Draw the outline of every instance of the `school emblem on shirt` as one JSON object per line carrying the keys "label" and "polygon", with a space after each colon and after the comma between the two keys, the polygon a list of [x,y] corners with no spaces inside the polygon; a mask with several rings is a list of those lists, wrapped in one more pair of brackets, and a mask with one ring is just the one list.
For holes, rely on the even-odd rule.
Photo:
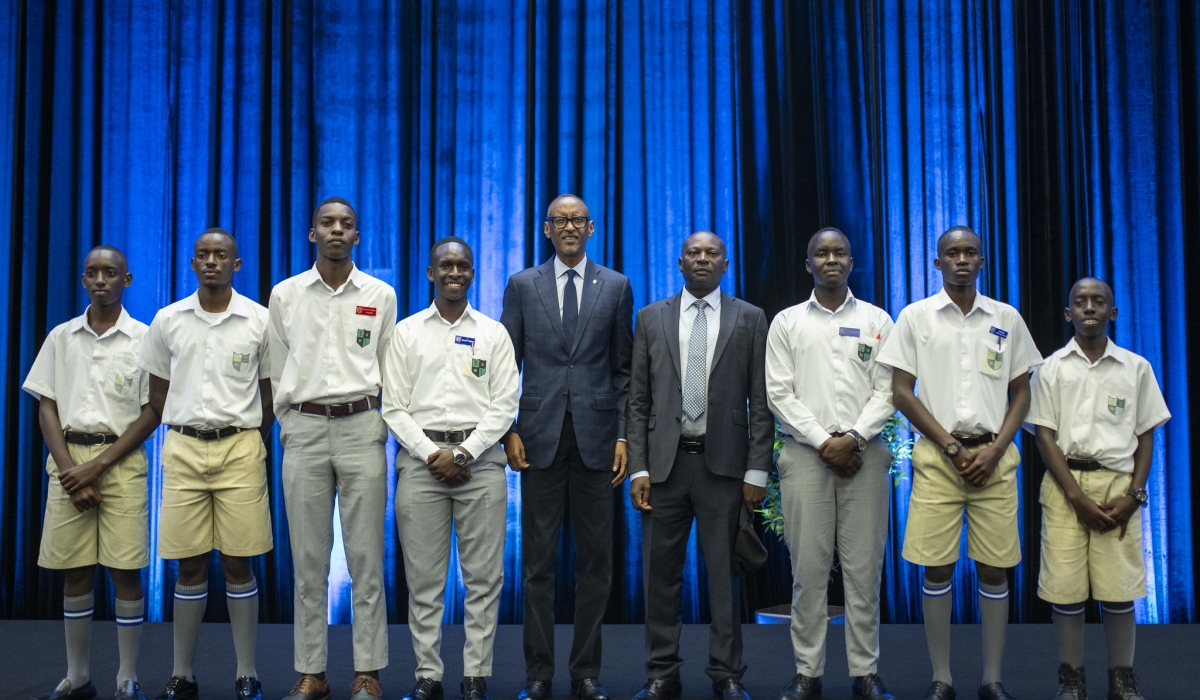
{"label": "school emblem on shirt", "polygon": [[250,366],[250,354],[245,354],[233,353],[232,360],[232,366],[236,371],[241,372]]}
{"label": "school emblem on shirt", "polygon": [[471,373],[475,376],[481,378],[486,374],[487,368],[487,361],[482,359],[473,358],[471,361]]}
{"label": "school emblem on shirt", "polygon": [[371,331],[366,329],[358,329],[356,341],[359,346],[364,348],[370,345]]}
{"label": "school emblem on shirt", "polygon": [[996,351],[988,351],[987,362],[988,367],[993,370],[1000,370],[1003,363],[1003,354]]}
{"label": "school emblem on shirt", "polygon": [[868,362],[871,357],[873,349],[871,346],[861,343],[858,346],[858,356],[862,362]]}
{"label": "school emblem on shirt", "polygon": [[114,386],[117,393],[123,395],[128,394],[132,387],[133,381],[131,377],[126,377],[118,374],[114,376]]}
{"label": "school emblem on shirt", "polygon": [[1120,416],[1124,411],[1126,399],[1121,398],[1117,398],[1109,395],[1108,402],[1108,410],[1115,416]]}

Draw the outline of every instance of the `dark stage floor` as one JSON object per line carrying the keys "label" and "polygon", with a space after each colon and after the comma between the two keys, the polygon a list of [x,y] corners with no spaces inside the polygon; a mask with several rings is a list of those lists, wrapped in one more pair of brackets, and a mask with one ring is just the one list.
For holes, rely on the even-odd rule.
{"label": "dark stage floor", "polygon": [[[2,697],[22,699],[48,690],[66,670],[60,621],[0,621],[0,667],[6,680]],[[1170,700],[1194,697],[1200,669],[1200,625],[1142,626],[1138,629],[1137,669],[1147,700]],[[1005,670],[1005,685],[1020,700],[1052,698],[1056,689],[1055,637],[1051,625],[1010,626]],[[744,629],[747,690],[757,700],[772,700],[795,672],[787,626],[779,625],[746,625]],[[928,686],[929,668],[921,626],[885,625],[882,631],[881,675],[898,699],[920,698]],[[617,625],[605,627],[605,670],[601,678],[615,700],[629,699],[644,684],[643,633],[641,625]],[[198,649],[195,670],[205,699],[232,697],[235,662],[228,625],[205,624]],[[286,694],[295,678],[292,668],[292,626],[262,625],[258,636],[258,666],[266,700],[273,700]],[[524,675],[520,626],[502,624],[496,637],[494,674],[488,685],[493,700],[512,700],[521,687]],[[139,671],[144,691],[151,699],[160,691],[171,670],[171,627],[162,623],[145,625]],[[961,698],[974,699],[980,671],[978,625],[959,625],[954,630],[953,670]],[[707,626],[688,625],[683,630],[683,680],[685,698],[711,698],[710,683],[702,671],[706,660]],[[412,687],[414,659],[406,626],[392,626],[390,632],[391,663],[381,676],[385,697],[399,699]],[[103,698],[112,692],[117,663],[114,622],[96,622],[93,633],[92,675]],[[347,698],[352,673],[349,626],[333,626],[330,633],[330,669],[334,699]],[[829,633],[829,656],[825,677],[825,698],[849,698],[842,626],[833,625]],[[1092,697],[1104,697],[1107,687],[1103,631],[1099,625],[1088,625],[1086,664]],[[446,627],[443,640],[448,698],[456,698],[461,671],[462,626]],[[564,667],[569,651],[570,629],[560,626],[557,636],[560,669],[554,681],[555,697],[569,697],[569,678]]]}

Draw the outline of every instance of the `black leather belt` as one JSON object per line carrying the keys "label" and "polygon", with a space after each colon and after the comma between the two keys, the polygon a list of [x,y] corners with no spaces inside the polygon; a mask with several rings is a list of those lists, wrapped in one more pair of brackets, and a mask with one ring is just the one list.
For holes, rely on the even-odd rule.
{"label": "black leather belt", "polygon": [[458,445],[462,443],[473,433],[475,429],[470,429],[455,431],[445,431],[423,430],[424,434],[432,440],[441,443]]}
{"label": "black leather belt", "polygon": [[968,435],[955,433],[951,435],[965,447],[976,447],[994,442],[996,435],[992,433],[985,433],[977,435]]}
{"label": "black leather belt", "polygon": [[98,433],[83,433],[67,431],[65,435],[66,442],[73,444],[84,445],[95,445],[112,444],[117,440],[118,436],[114,434]]}
{"label": "black leather belt", "polygon": [[699,454],[705,452],[705,436],[681,436],[678,445],[678,450],[688,454]]}
{"label": "black leather belt", "polygon": [[1070,469],[1081,471],[1099,471],[1105,468],[1096,460],[1079,459],[1067,457],[1067,462]]}
{"label": "black leather belt", "polygon": [[291,409],[305,414],[323,416],[327,418],[338,418],[377,409],[380,405],[378,397],[367,397],[356,401],[339,404],[325,404],[310,402],[305,402],[298,404],[290,404]]}
{"label": "black leather belt", "polygon": [[230,426],[222,428],[208,430],[200,429],[200,430],[187,426],[169,426],[170,429],[180,433],[187,437],[198,439],[204,441],[210,441],[222,439],[237,434],[246,430],[245,428]]}

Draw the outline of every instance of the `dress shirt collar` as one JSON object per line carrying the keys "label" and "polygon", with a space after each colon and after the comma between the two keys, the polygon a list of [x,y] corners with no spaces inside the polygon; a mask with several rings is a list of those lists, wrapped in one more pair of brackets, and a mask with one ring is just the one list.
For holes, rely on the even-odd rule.
{"label": "dress shirt collar", "polygon": [[569,268],[575,270],[578,275],[581,279],[585,277],[586,268],[588,260],[585,254],[578,264],[570,268],[555,254],[553,261],[556,279],[563,276]]}
{"label": "dress shirt collar", "polygon": [[[719,312],[722,295],[722,290],[718,287],[703,298],[714,312]],[[681,313],[691,308],[697,299],[685,286],[681,293]]]}
{"label": "dress shirt collar", "polygon": [[[115,331],[121,332],[132,338],[134,330],[136,326],[136,322],[128,313],[126,309],[122,306],[121,312],[116,323],[105,335]],[[85,330],[95,336],[95,332],[91,328],[87,320],[90,303],[84,313],[71,321],[68,329],[70,333]]]}
{"label": "dress shirt collar", "polygon": [[809,301],[809,310],[816,309],[832,315],[839,313],[844,310],[848,310],[853,308],[855,304],[855,298],[851,290],[848,288],[846,297],[841,305],[837,309],[832,311],[820,304],[816,297],[815,290],[811,293]]}
{"label": "dress shirt collar", "polygon": [[[305,287],[310,286],[317,282],[325,284],[316,266],[315,262],[313,266],[306,272],[303,281]],[[365,274],[352,262],[352,268],[351,273],[347,280],[347,283],[352,283],[357,287],[361,289],[363,286]],[[336,293],[345,287],[345,283],[340,289],[331,291]],[[329,288],[328,284],[324,285]]]}
{"label": "dress shirt collar", "polygon": [[[969,315],[977,310],[979,310],[990,315],[995,315],[995,311],[990,299],[977,290],[970,311],[964,315]],[[934,304],[936,309],[940,310],[950,306],[958,307],[943,287],[933,298],[935,300]]]}
{"label": "dress shirt collar", "polygon": [[[232,290],[232,295],[225,312],[217,312],[222,313],[227,312],[231,314],[249,318],[250,312],[248,301],[234,290]],[[180,308],[181,311],[185,310],[206,313],[213,313],[204,310],[199,301],[198,290],[186,298]]]}
{"label": "dress shirt collar", "polygon": [[[1117,351],[1118,349],[1115,343],[1109,338],[1102,354],[1095,364],[1097,365],[1107,357],[1124,364],[1125,360]],[[1067,355],[1076,354],[1091,366],[1092,364],[1073,336],[1066,346]]]}
{"label": "dress shirt collar", "polygon": [[473,317],[473,308],[469,302],[460,317],[456,321],[452,323],[441,316],[435,302],[431,302],[430,306],[427,308],[422,317],[423,322],[435,317],[448,327],[452,328],[459,325],[465,319],[469,316]]}

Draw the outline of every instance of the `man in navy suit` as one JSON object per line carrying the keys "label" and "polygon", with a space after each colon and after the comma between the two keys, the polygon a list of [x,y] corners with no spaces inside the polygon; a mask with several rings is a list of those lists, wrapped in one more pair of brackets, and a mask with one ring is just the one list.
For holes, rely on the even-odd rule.
{"label": "man in navy suit", "polygon": [[528,681],[518,700],[549,700],[554,669],[554,595],[559,536],[565,503],[569,496],[576,560],[574,636],[569,663],[573,694],[581,700],[609,700],[598,680],[601,662],[601,626],[611,586],[613,491],[626,477],[625,415],[632,348],[632,291],[628,277],[586,259],[585,244],[595,229],[586,204],[577,196],[564,193],[551,202],[543,230],[557,252],[551,260],[511,276],[505,292],[501,322],[509,332],[523,379],[518,418],[504,442],[510,468],[521,472],[524,617],[524,648]]}

